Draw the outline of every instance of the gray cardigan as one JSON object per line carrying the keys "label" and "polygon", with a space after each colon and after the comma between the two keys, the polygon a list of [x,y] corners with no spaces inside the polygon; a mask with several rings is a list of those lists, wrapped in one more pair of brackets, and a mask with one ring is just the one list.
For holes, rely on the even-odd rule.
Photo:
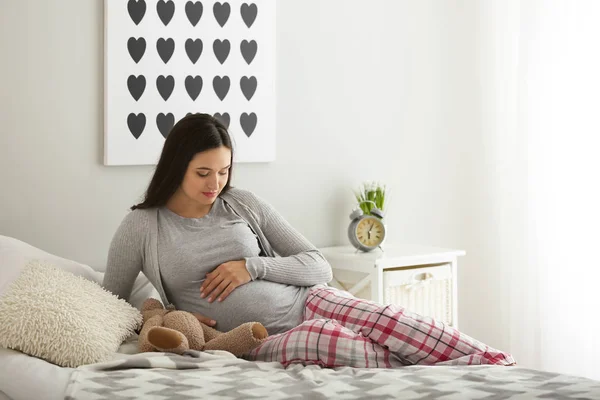
{"label": "gray cardigan", "polygon": [[[300,286],[308,286],[327,283],[332,279],[331,267],[318,249],[293,228],[274,208],[249,191],[233,188],[220,196],[241,218],[246,221],[257,236],[263,256],[246,258],[246,265],[252,280],[262,279],[285,284]],[[125,217],[114,235],[110,247],[103,285],[105,289],[124,299],[128,300],[136,278],[141,270],[158,291],[164,304],[169,304],[161,281],[158,260],[158,208],[133,210]]]}

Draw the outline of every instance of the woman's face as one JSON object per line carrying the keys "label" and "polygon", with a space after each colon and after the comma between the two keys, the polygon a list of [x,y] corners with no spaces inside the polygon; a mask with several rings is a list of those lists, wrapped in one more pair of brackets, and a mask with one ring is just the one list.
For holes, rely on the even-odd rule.
{"label": "woman's face", "polygon": [[217,148],[198,153],[192,159],[189,164],[180,188],[185,196],[189,199],[202,205],[211,205],[227,183],[229,176],[229,172],[231,160],[231,150],[223,146]]}

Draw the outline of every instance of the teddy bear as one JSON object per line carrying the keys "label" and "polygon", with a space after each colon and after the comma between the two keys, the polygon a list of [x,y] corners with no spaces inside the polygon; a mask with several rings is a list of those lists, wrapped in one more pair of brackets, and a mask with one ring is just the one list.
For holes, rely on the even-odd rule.
{"label": "teddy bear", "polygon": [[255,322],[245,323],[227,332],[221,332],[200,322],[192,313],[176,310],[171,304],[165,309],[162,303],[157,299],[149,298],[143,304],[142,308],[143,324],[139,334],[138,347],[140,352],[160,351],[181,354],[187,350],[222,350],[227,351],[238,357],[260,345],[268,336],[267,330],[261,323]]}

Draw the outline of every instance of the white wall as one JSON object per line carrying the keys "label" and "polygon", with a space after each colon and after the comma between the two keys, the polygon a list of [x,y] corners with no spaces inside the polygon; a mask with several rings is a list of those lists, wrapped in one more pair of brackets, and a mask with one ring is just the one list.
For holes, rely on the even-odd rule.
{"label": "white wall", "polygon": [[600,3],[594,0],[580,1],[509,0],[500,2],[479,2],[478,33],[478,74],[480,78],[481,154],[477,202],[473,205],[479,227],[486,234],[467,240],[483,250],[478,253],[488,264],[474,278],[487,293],[480,300],[481,308],[498,311],[493,316],[496,330],[485,337],[501,337],[517,358],[519,365],[600,379],[600,370],[597,364],[600,348],[596,333],[600,327],[600,321],[589,314],[600,307],[597,287],[600,276],[600,262],[597,257],[597,228],[600,223],[600,190],[596,183],[600,164],[598,156],[600,124],[597,99],[600,88],[600,53],[591,51],[600,35]]}
{"label": "white wall", "polygon": [[[347,216],[353,205],[351,189],[364,180],[378,179],[393,187],[388,218],[389,240],[462,248],[469,253],[461,262],[459,289],[462,330],[499,347],[503,343],[490,310],[479,305],[489,283],[478,280],[487,273],[475,238],[488,232],[477,231],[473,206],[481,141],[476,139],[479,125],[475,41],[476,18],[475,1],[435,1],[279,0],[277,14],[277,162],[236,165],[234,185],[251,189],[272,203],[295,226],[318,246],[346,243]],[[152,167],[103,167],[103,2],[74,0],[2,0],[0,19],[1,82],[0,117],[0,234],[19,238],[55,254],[97,266],[103,266],[111,236],[128,209],[141,196],[152,172]],[[484,306],[500,307],[485,301]]]}

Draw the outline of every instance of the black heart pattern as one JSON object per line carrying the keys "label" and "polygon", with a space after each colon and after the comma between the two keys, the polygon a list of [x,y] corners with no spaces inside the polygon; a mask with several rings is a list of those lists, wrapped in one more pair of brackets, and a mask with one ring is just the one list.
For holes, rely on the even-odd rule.
{"label": "black heart pattern", "polygon": [[157,50],[161,59],[162,59],[165,64],[168,63],[174,52],[175,44],[174,40],[171,38],[165,39],[160,37],[157,41]]}
{"label": "black heart pattern", "polygon": [[254,40],[249,41],[245,40],[243,40],[240,45],[241,54],[249,66],[257,54],[257,50],[258,46],[256,41]]}
{"label": "black heart pattern", "polygon": [[219,98],[222,102],[223,101],[227,94],[230,88],[230,78],[227,76],[222,77],[218,76],[215,76],[213,80],[213,88],[216,94]]}
{"label": "black heart pattern", "polygon": [[165,26],[167,26],[171,20],[174,14],[175,10],[175,6],[174,2],[170,0],[166,2],[163,0],[157,1],[157,12],[161,21],[162,21]]}
{"label": "black heart pattern", "polygon": [[257,115],[254,113],[246,114],[248,113],[242,113],[240,117],[240,124],[243,130],[247,137],[250,137],[254,131],[257,125]]}
{"label": "black heart pattern", "polygon": [[134,75],[129,75],[127,82],[128,89],[133,98],[138,101],[142,95],[145,89],[146,85],[146,81],[145,76],[141,75],[137,77]]}
{"label": "black heart pattern", "polygon": [[215,113],[213,116],[221,122],[228,130],[230,123],[230,117],[229,113],[226,112],[222,114],[220,113]]}
{"label": "black heart pattern", "polygon": [[203,4],[199,1],[193,2],[188,0],[185,7],[185,11],[188,19],[192,25],[192,26],[196,26],[200,19],[203,13]]}
{"label": "black heart pattern", "polygon": [[127,45],[128,51],[135,63],[138,63],[144,55],[146,47],[146,43],[145,38],[141,37],[137,39],[131,36],[128,40]]}
{"label": "black heart pattern", "polygon": [[246,98],[247,100],[251,100],[257,88],[257,81],[256,77],[253,76],[249,77],[243,76],[240,80],[240,85],[242,92]]}
{"label": "black heart pattern", "polygon": [[131,133],[135,139],[138,139],[142,133],[145,127],[146,123],[146,116],[142,113],[137,114],[129,113],[127,120],[127,124]]}
{"label": "black heart pattern", "polygon": [[202,52],[203,48],[203,43],[200,38],[194,40],[190,38],[185,41],[185,49],[188,56],[191,62],[195,64],[199,58]]}
{"label": "black heart pattern", "polygon": [[220,2],[216,2],[213,7],[213,13],[215,17],[215,18],[220,26],[223,27],[228,20],[229,17],[231,12],[231,8],[229,4],[229,3],[226,2],[222,4]]}
{"label": "black heart pattern", "polygon": [[[138,101],[146,90],[146,79],[144,75],[130,75],[127,80],[127,87],[132,97]],[[144,113],[130,113],[127,118],[127,126],[136,140],[140,137],[145,128],[146,122],[146,117]],[[127,43],[128,52],[135,63],[139,63],[145,54],[146,46],[146,40],[142,37],[138,38],[130,37]],[[127,7],[130,18],[136,25],[140,24],[145,15],[147,6],[145,0],[128,0]],[[159,0],[156,5],[158,17],[166,27],[173,18],[175,11],[175,4],[173,0]],[[174,90],[175,80],[171,75],[159,75],[156,81],[157,90],[162,98],[166,101],[170,98]],[[191,25],[195,27],[200,21],[204,11],[202,1],[190,1],[185,3],[185,13]],[[158,54],[165,64],[169,62],[175,51],[175,41],[171,38],[159,38],[156,44]],[[199,96],[203,87],[203,80],[201,76],[186,75],[185,80],[185,87],[188,94],[194,102]],[[255,112],[247,113],[243,112],[238,119],[243,131],[248,138],[254,133],[258,124],[258,118]],[[201,39],[188,38],[185,43],[185,50],[188,57],[193,64],[198,61],[203,51],[203,43]],[[159,113],[156,117],[157,127],[163,137],[167,138],[175,123],[175,116],[171,113]],[[216,21],[222,28],[228,21],[231,14],[231,5],[227,2],[216,2],[213,7],[213,13]],[[258,82],[256,76],[243,76],[240,80],[240,88],[245,98],[250,101],[257,92]],[[213,43],[213,50],[216,58],[222,65],[227,60],[231,50],[231,44],[229,40],[216,39]],[[243,58],[249,66],[256,57],[258,50],[258,43],[254,40],[242,40],[240,44],[240,51]],[[222,101],[227,97],[231,84],[229,76],[215,76],[213,80],[213,89],[218,98]],[[253,3],[242,3],[240,10],[242,19],[247,27],[251,28],[258,16],[258,6]],[[213,115],[229,129],[231,119],[230,114],[226,112]]]}
{"label": "black heart pattern", "polygon": [[191,99],[195,101],[202,89],[203,83],[203,79],[199,76],[187,76],[185,80],[185,84],[186,90]]}
{"label": "black heart pattern", "polygon": [[240,10],[242,18],[242,19],[249,29],[255,21],[258,13],[258,9],[256,5],[257,4],[251,3],[252,4],[244,3],[241,6],[241,10]]}
{"label": "black heart pattern", "polygon": [[159,130],[163,137],[166,138],[174,125],[175,118],[172,113],[165,114],[159,113],[156,118],[156,123]]}
{"label": "black heart pattern", "polygon": [[222,41],[218,39],[216,39],[213,43],[213,50],[216,57],[218,61],[222,64],[225,62],[230,52],[231,45],[230,44],[229,40],[226,39]]}
{"label": "black heart pattern", "polygon": [[156,83],[157,89],[162,98],[166,101],[171,95],[173,91],[175,83],[174,77],[170,75],[166,76],[161,75],[157,77]]}
{"label": "black heart pattern", "polygon": [[146,10],[146,4],[144,0],[129,0],[127,6],[128,12],[133,22],[138,26],[145,14]]}

